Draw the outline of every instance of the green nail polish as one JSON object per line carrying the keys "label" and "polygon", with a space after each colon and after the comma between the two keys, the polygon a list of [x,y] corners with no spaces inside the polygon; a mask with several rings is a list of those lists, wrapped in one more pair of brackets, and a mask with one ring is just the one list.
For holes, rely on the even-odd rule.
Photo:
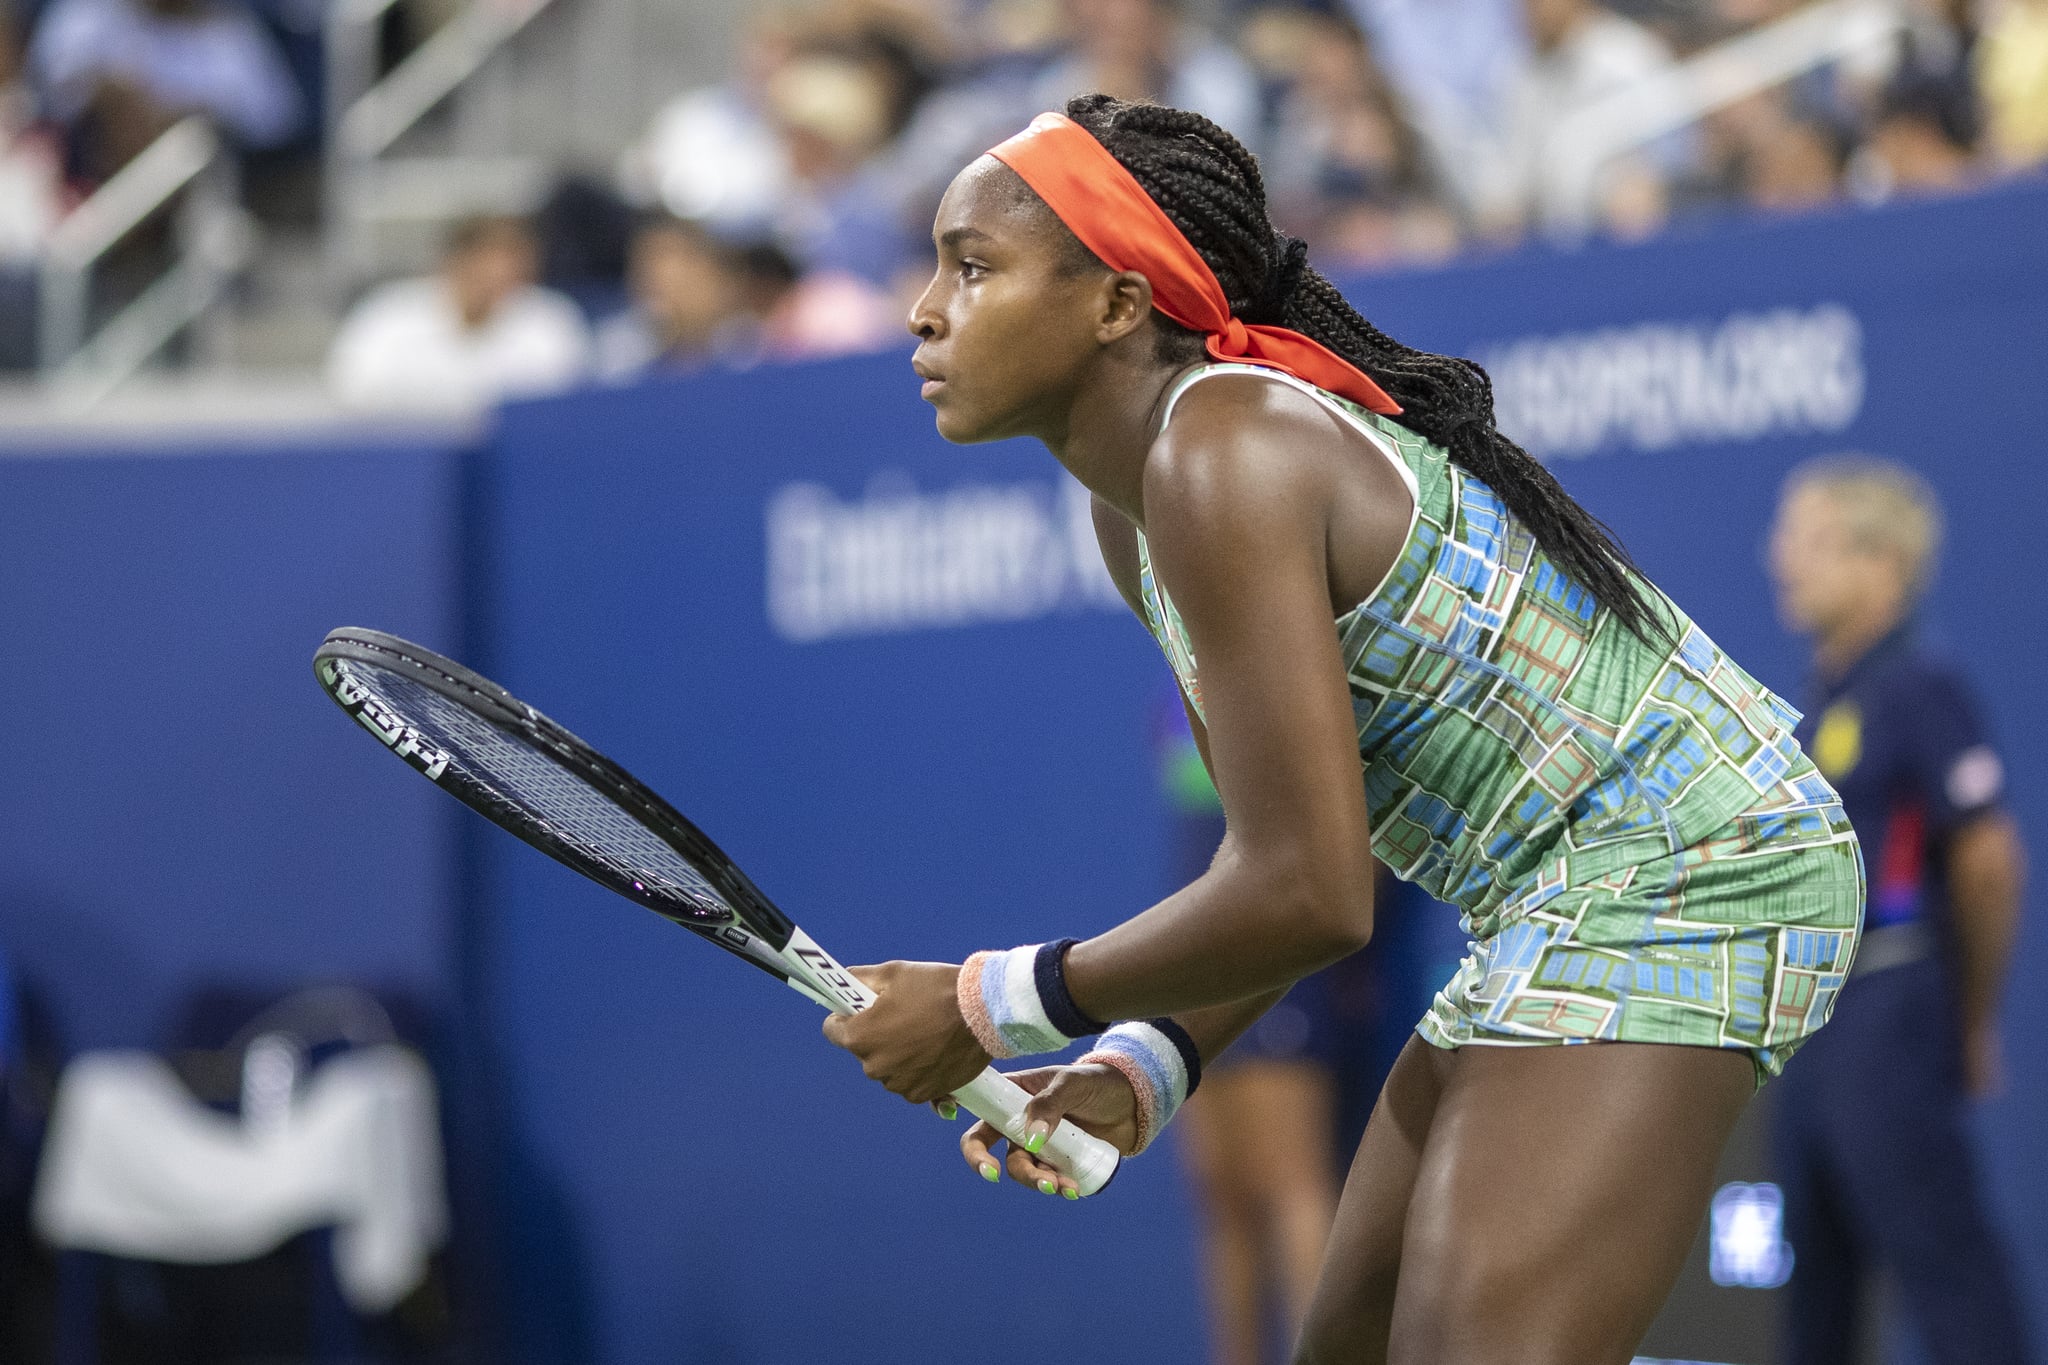
{"label": "green nail polish", "polygon": [[1062,1188],[1062,1195],[1068,1200],[1078,1200],[1080,1196],[1078,1188]]}
{"label": "green nail polish", "polygon": [[1027,1137],[1025,1144],[1026,1151],[1035,1155],[1041,1151],[1046,1142],[1048,1134],[1042,1130],[1033,1133]]}
{"label": "green nail polish", "polygon": [[1049,1179],[1040,1179],[1038,1182],[1038,1188],[1042,1193],[1050,1195],[1055,1193],[1057,1189],[1055,1182]]}
{"label": "green nail polish", "polygon": [[999,1180],[999,1171],[997,1166],[992,1163],[984,1163],[979,1167],[982,1177],[993,1184]]}

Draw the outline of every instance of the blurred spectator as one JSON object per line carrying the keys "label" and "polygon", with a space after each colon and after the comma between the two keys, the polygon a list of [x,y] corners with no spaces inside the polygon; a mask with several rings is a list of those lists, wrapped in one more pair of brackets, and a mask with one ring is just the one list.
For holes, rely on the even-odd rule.
{"label": "blurred spectator", "polygon": [[727,84],[686,94],[661,111],[644,141],[620,162],[621,186],[628,200],[698,221],[726,241],[771,240],[801,268],[801,284],[777,304],[776,353],[814,355],[873,349],[899,337],[902,308],[892,291],[926,263],[929,218],[914,176],[892,152],[954,44],[943,13],[924,12],[899,0],[839,0],[807,15],[776,8],[749,23],[739,75]]}
{"label": "blurred spectator", "polygon": [[247,11],[226,0],[54,0],[32,40],[29,60],[47,112],[68,130],[73,163],[86,178],[97,181],[111,175],[180,117],[195,113],[206,116],[243,149],[271,147],[289,139],[304,119],[302,101],[275,43]]}
{"label": "blurred spectator", "polygon": [[1458,225],[1439,197],[1416,132],[1406,123],[1359,30],[1345,18],[1302,11],[1268,11],[1255,18],[1249,45],[1263,71],[1293,78],[1281,95],[1263,168],[1273,216],[1309,240],[1319,262],[1334,269],[1364,269],[1443,260],[1457,247]]}
{"label": "blurred spectator", "polygon": [[751,235],[765,232],[788,192],[791,173],[783,146],[765,110],[766,86],[789,58],[796,36],[792,18],[778,6],[755,13],[741,36],[735,78],[723,84],[685,92],[657,112],[644,139],[621,156],[619,178],[629,200],[644,206],[659,205],[678,217],[697,220],[726,235]]}
{"label": "blurred spectator", "polygon": [[563,176],[530,216],[529,223],[541,246],[539,282],[572,298],[591,320],[618,312],[627,302],[626,279],[631,243],[648,213],[636,213],[612,187],[587,174],[571,172]]}
{"label": "blurred spectator", "polygon": [[35,362],[36,260],[66,205],[60,151],[56,139],[33,121],[33,98],[21,76],[21,50],[9,19],[0,15],[0,372],[31,368]]}
{"label": "blurred spectator", "polygon": [[35,123],[33,95],[21,77],[21,50],[10,20],[0,15],[0,271],[32,263],[62,212],[64,196],[60,152],[51,137]]}
{"label": "blurred spectator", "polygon": [[1751,207],[1774,212],[1797,212],[1824,206],[1839,200],[1843,158],[1839,136],[1831,129],[1813,120],[1788,119],[1750,148],[1745,165],[1742,186],[1743,200]]}
{"label": "blurred spectator", "polygon": [[629,251],[628,276],[630,308],[600,326],[594,343],[598,376],[617,381],[651,373],[671,373],[695,369],[748,343],[743,278],[733,252],[696,222],[664,216],[647,222],[635,233]]}
{"label": "blurred spectator", "polygon": [[775,360],[818,358],[861,353],[910,343],[904,325],[905,309],[861,279],[841,272],[809,272],[794,280],[774,300],[761,322],[761,358]]}
{"label": "blurred spectator", "polygon": [[500,398],[565,388],[583,376],[589,364],[590,337],[580,312],[569,299],[535,284],[539,248],[524,221],[510,218],[479,218],[458,226],[449,239],[439,274],[384,284],[360,301],[345,320],[328,357],[329,382],[338,400],[353,407],[454,412],[476,409]]}
{"label": "blurred spectator", "polygon": [[1864,846],[1870,882],[1864,936],[1830,1025],[1812,1039],[1774,1088],[1774,1143],[1787,1237],[1797,1252],[1788,1291],[1788,1365],[1847,1365],[1853,1358],[1862,1301],[1877,1273],[1889,1280],[1930,1361],[2022,1365],[2030,1358],[2009,1265],[1980,1186],[1969,1133],[1968,1100],[1994,1095],[2003,1083],[1998,1008],[2019,926],[2025,854],[2005,800],[2004,769],[1965,671],[1932,649],[1920,630],[1919,604],[1937,563],[1942,524],[1932,491],[1908,469],[1869,457],[1841,456],[1800,467],[1787,482],[1770,536],[1769,561],[1785,623],[1812,641],[1814,678],[1799,739],[1836,790]]}
{"label": "blurred spectator", "polygon": [[1913,90],[1936,113],[1950,142],[1972,148],[1982,139],[1983,111],[1975,80],[1975,52],[1979,39],[1975,0],[1920,0],[1908,10],[1909,24],[1899,43],[1897,64],[1890,79],[1890,91]]}
{"label": "blurred spectator", "polygon": [[1846,149],[1838,132],[1819,121],[1798,113],[1783,88],[1757,94],[1714,111],[1700,124],[1700,156],[1693,173],[1677,182],[1673,196],[1691,208],[1733,205],[1774,212],[1798,212],[1839,200]]}
{"label": "blurred spectator", "polygon": [[1247,62],[1233,49],[1184,18],[1182,0],[1065,0],[1067,46],[1032,84],[1031,112],[1060,109],[1073,95],[1100,92],[1126,99],[1145,99],[1202,113],[1235,135],[1255,152],[1261,149],[1260,99],[1256,80]]}
{"label": "blurred spectator", "polygon": [[1835,107],[1825,113],[1852,126],[1867,128],[1883,115],[1886,108],[1906,100],[1939,121],[1949,142],[1973,147],[1982,133],[1982,112],[1973,73],[1977,31],[1973,0],[1910,0],[1903,7],[1904,26],[1891,44],[1840,64],[1834,78]]}
{"label": "blurred spectator", "polygon": [[743,315],[757,328],[754,359],[760,359],[780,330],[775,321],[794,298],[802,272],[783,250],[769,242],[757,242],[739,248],[735,254]]}
{"label": "blurred spectator", "polygon": [[1521,0],[1348,0],[1348,8],[1370,38],[1386,73],[1432,151],[1432,158],[1462,204],[1476,205],[1483,202],[1510,91],[1529,57]]}
{"label": "blurred spectator", "polygon": [[2006,164],[2019,169],[2048,161],[2048,0],[2006,0],[1995,9],[1977,50],[1977,75],[1987,114],[1991,146]]}
{"label": "blurred spectator", "polygon": [[801,47],[771,78],[765,90],[766,108],[781,144],[790,179],[773,220],[774,235],[808,270],[841,273],[882,290],[913,260],[921,262],[928,253],[928,223],[912,224],[879,158],[903,128],[923,89],[924,80],[907,48],[879,34],[853,40],[823,41]]}
{"label": "blurred spectator", "polygon": [[1525,16],[1532,47],[1530,62],[1513,81],[1506,106],[1505,160],[1499,168],[1499,188],[1481,198],[1481,217],[1486,226],[1499,229],[1530,222],[1550,232],[1575,235],[1601,225],[1626,237],[1640,236],[1660,225],[1666,216],[1665,178],[1680,157],[1668,144],[1653,154],[1628,155],[1581,175],[1556,141],[1562,125],[1597,100],[1667,73],[1673,60],[1666,44],[1649,30],[1588,0],[1525,0]]}
{"label": "blurred spectator", "polygon": [[1944,92],[1936,86],[1898,88],[1890,95],[1851,167],[1851,180],[1860,198],[1879,201],[1896,194],[1909,195],[1951,193],[1971,187],[1980,177],[1970,146],[1958,141],[1946,113]]}

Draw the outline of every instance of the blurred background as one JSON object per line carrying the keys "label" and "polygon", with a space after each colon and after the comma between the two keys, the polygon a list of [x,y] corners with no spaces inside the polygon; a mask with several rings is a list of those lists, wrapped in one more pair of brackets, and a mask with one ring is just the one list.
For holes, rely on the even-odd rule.
{"label": "blurred background", "polygon": [[[14,0],[0,7],[0,691],[13,725],[0,772],[0,1362],[753,1362],[1278,1360],[1336,1180],[1391,1056],[1465,948],[1450,912],[1389,887],[1376,943],[1304,990],[1108,1196],[1073,1206],[988,1187],[959,1165],[949,1128],[868,1085],[799,1001],[501,835],[375,753],[315,689],[310,651],[334,625],[385,628],[466,660],[611,753],[708,828],[809,931],[849,961],[930,957],[1108,927],[1198,871],[1217,832],[1159,657],[1096,565],[1083,494],[1036,447],[945,447],[908,373],[903,315],[928,269],[930,213],[958,167],[1040,111],[1093,88],[1201,109],[1260,153],[1276,218],[1384,331],[1490,368],[1503,429],[1544,458],[1726,649],[1802,706],[1813,699],[1808,643],[1781,621],[1765,551],[1786,476],[1811,457],[1856,449],[1914,472],[1949,528],[1916,620],[1966,686],[1968,710],[2008,777],[1997,806],[2037,850],[2048,810],[2034,692],[2048,665],[2037,546],[2048,467],[2048,0],[1356,0],[1277,5],[1167,0]],[[1664,1359],[1791,1365],[1797,1275],[1853,1280],[1833,1335],[1842,1361],[2021,1361],[1976,1339],[1919,1271],[1986,1227],[2025,1335],[2048,1325],[2048,984],[2025,966],[2041,917],[2022,913],[1999,1030],[2003,1072],[1942,1084],[1955,1142],[1939,1164],[1840,1183],[1842,1245],[1792,1238],[1769,1088],[1738,1135],[1694,1259],[1644,1350]],[[1942,831],[1890,873],[1939,881]]]}

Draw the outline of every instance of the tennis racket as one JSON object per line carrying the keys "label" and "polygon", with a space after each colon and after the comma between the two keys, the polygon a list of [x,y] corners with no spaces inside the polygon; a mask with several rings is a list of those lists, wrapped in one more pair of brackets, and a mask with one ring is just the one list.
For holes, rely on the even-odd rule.
{"label": "tennis racket", "polygon": [[[855,1013],[874,1002],[873,994],[777,908],[713,842],[652,790],[574,735],[499,687],[455,662],[392,635],[345,627],[331,632],[315,653],[315,673],[331,698],[410,766],[500,826],[583,875],[729,951],[835,1013]],[[1083,1197],[1104,1188],[1116,1171],[1121,1155],[1114,1146],[1062,1120],[1039,1155],[1075,1181]],[[953,1095],[958,1103],[1017,1142],[1023,1139],[1028,1092],[990,1067]]]}

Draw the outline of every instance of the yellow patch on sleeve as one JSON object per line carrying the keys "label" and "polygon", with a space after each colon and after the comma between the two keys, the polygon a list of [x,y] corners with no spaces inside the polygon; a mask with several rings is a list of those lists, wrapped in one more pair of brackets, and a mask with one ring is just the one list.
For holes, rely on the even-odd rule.
{"label": "yellow patch on sleeve", "polygon": [[1828,708],[1823,714],[1815,732],[1811,748],[1811,757],[1824,776],[1831,780],[1845,776],[1856,766],[1861,756],[1862,720],[1859,708],[1852,701],[1841,701]]}

